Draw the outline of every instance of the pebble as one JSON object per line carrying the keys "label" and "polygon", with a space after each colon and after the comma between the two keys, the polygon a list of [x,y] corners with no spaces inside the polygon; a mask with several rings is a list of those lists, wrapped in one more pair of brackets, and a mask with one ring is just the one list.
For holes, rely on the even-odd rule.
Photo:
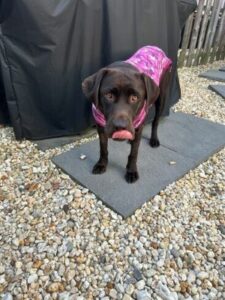
{"label": "pebble", "polygon": [[19,239],[16,238],[12,240],[12,244],[17,247],[19,246]]}
{"label": "pebble", "polygon": [[118,293],[122,293],[123,294],[125,290],[123,285],[119,283],[115,285],[116,289],[118,292]]}
{"label": "pebble", "polygon": [[51,293],[57,292],[61,292],[64,291],[64,287],[62,283],[56,282],[54,283],[49,284],[48,288],[47,286],[47,291]]}
{"label": "pebble", "polygon": [[156,288],[156,292],[158,296],[160,296],[162,300],[178,300],[178,296],[176,292],[171,292],[165,283],[159,282]]}
{"label": "pebble", "polygon": [[118,295],[116,290],[115,289],[111,289],[109,295],[112,299],[117,299],[117,297]]}
{"label": "pebble", "polygon": [[179,251],[174,248],[172,248],[171,251],[170,251],[174,258],[178,258],[180,256]]}
{"label": "pebble", "polygon": [[207,272],[203,271],[202,271],[197,274],[197,278],[201,280],[201,281],[208,278],[209,276]]}
{"label": "pebble", "polygon": [[158,268],[159,267],[163,267],[163,266],[165,262],[165,260],[164,259],[160,259],[157,263]]}
{"label": "pebble", "polygon": [[30,284],[37,281],[38,279],[38,275],[37,274],[33,274],[29,276],[27,281],[28,283],[29,284]]}
{"label": "pebble", "polygon": [[0,274],[3,274],[5,271],[5,267],[2,265],[0,265]]}
{"label": "pebble", "polygon": [[66,273],[66,277],[67,281],[71,281],[75,276],[76,272],[75,270],[70,270]]}
{"label": "pebble", "polygon": [[137,291],[136,296],[137,296],[137,300],[150,300],[151,298],[150,294],[145,290],[141,290],[143,291]]}
{"label": "pebble", "polygon": [[194,285],[191,289],[191,293],[192,295],[196,295],[198,292],[198,288],[195,286]]}
{"label": "pebble", "polygon": [[0,284],[4,284],[6,282],[5,278],[5,274],[1,275],[0,276]]}
{"label": "pebble", "polygon": [[136,282],[136,287],[139,291],[140,290],[144,289],[145,285],[145,281],[143,280],[139,280],[141,281]]}
{"label": "pebble", "polygon": [[143,278],[142,274],[138,268],[134,267],[133,275],[136,280],[139,281]]}
{"label": "pebble", "polygon": [[125,294],[122,299],[123,300],[133,300],[132,296],[131,298],[130,295],[126,294]]}
{"label": "pebble", "polygon": [[212,289],[208,295],[209,300],[216,300],[217,295],[217,291],[218,290],[214,289],[213,290]]}
{"label": "pebble", "polygon": [[7,294],[4,294],[2,300],[13,300],[13,296],[9,293],[5,293]]}
{"label": "pebble", "polygon": [[147,271],[146,272],[146,277],[148,278],[152,277],[157,274],[157,271],[152,269]]}
{"label": "pebble", "polygon": [[177,259],[177,264],[180,270],[181,269],[183,268],[183,263],[181,258],[179,256]]}
{"label": "pebble", "polygon": [[59,299],[57,300],[71,300],[70,293],[68,292],[64,292],[59,294]]}
{"label": "pebble", "polygon": [[191,252],[189,252],[187,256],[186,261],[189,265],[192,265],[196,258],[195,257],[193,253]]}
{"label": "pebble", "polygon": [[225,225],[221,224],[218,226],[219,231],[224,235],[225,235]]}
{"label": "pebble", "polygon": [[191,284],[195,282],[196,280],[196,275],[194,271],[190,271],[188,274],[187,280],[189,284]]}
{"label": "pebble", "polygon": [[104,270],[107,272],[111,271],[113,269],[113,265],[108,265],[104,267]]}
{"label": "pebble", "polygon": [[67,252],[71,252],[74,248],[74,246],[72,242],[68,241],[66,244]]}
{"label": "pebble", "polygon": [[126,293],[129,295],[132,295],[135,289],[134,285],[133,284],[129,284],[126,289]]}
{"label": "pebble", "polygon": [[[61,263],[58,269],[58,273],[60,276],[64,276],[65,271],[66,269],[64,265],[62,264]],[[73,278],[73,277],[72,276],[72,278]]]}
{"label": "pebble", "polygon": [[210,251],[207,253],[208,258],[214,258],[215,254],[214,256],[214,252]]}

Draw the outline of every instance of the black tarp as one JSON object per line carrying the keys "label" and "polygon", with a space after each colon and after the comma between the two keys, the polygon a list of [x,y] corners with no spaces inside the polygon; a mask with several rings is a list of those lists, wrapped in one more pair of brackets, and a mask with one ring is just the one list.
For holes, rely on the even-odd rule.
{"label": "black tarp", "polygon": [[164,113],[168,114],[169,108],[180,98],[180,89],[176,69],[177,53],[181,37],[181,33],[184,23],[188,16],[196,7],[196,0],[76,0],[0,0],[0,19],[1,23],[0,44],[1,74],[7,105],[14,130],[17,139],[25,138],[34,139],[71,135],[81,132],[92,124],[90,105],[83,95],[81,89],[81,83],[84,78],[104,66],[116,60],[122,60],[128,57],[141,46],[149,44],[161,47],[174,62],[173,75],[170,92],[170,96]]}

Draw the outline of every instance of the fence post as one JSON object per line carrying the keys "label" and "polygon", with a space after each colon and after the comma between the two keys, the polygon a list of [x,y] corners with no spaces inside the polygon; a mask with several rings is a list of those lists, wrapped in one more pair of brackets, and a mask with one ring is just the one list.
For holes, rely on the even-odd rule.
{"label": "fence post", "polygon": [[225,9],[225,5],[223,8],[222,15],[221,17],[219,26],[218,31],[216,38],[216,46],[217,44],[216,51],[216,60],[222,59],[222,51],[225,51],[225,49],[223,49],[223,39],[225,39]]}
{"label": "fence post", "polygon": [[193,23],[194,13],[192,13],[189,17],[186,23],[183,36],[182,44],[181,46],[182,50],[180,52],[178,66],[180,67],[184,66],[184,62],[186,57],[186,54],[190,38],[190,36],[192,28]]}
{"label": "fence post", "polygon": [[202,19],[202,16],[204,5],[205,0],[200,0],[199,3],[197,10],[197,13],[195,19],[194,24],[191,41],[189,48],[187,63],[186,65],[189,67],[192,65],[192,62],[195,51],[196,46],[197,42],[197,40],[199,33],[200,23]]}
{"label": "fence post", "polygon": [[214,0],[214,5],[212,11],[211,19],[210,20],[206,38],[205,46],[204,49],[206,53],[205,52],[204,58],[202,62],[203,64],[208,62],[208,60],[211,54],[213,41],[217,24],[219,16],[221,4],[221,2],[220,0],[216,0],[215,2]]}

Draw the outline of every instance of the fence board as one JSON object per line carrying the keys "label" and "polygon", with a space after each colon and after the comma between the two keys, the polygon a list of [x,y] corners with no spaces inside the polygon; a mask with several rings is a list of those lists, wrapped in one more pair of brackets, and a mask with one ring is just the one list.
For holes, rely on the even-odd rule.
{"label": "fence board", "polygon": [[216,42],[218,45],[216,55],[216,60],[223,59],[224,59],[223,53],[225,56],[225,50],[223,46],[224,46],[225,42],[224,39],[225,41],[225,8],[224,6],[223,10],[219,26],[218,31],[217,37],[216,38]]}
{"label": "fence board", "polygon": [[190,38],[193,22],[194,14],[193,12],[189,17],[186,23],[185,29],[184,31],[182,45],[182,49],[180,53],[180,57],[178,65],[181,66],[183,66],[185,61],[186,53],[188,46]]}
{"label": "fence board", "polygon": [[199,39],[198,41],[196,53],[195,58],[193,64],[193,65],[197,65],[200,63],[202,56],[203,52],[202,49],[204,44],[205,38],[206,32],[207,34],[207,28],[211,13],[211,7],[213,4],[213,0],[208,0],[208,2],[206,4],[203,18],[199,35]]}
{"label": "fence board", "polygon": [[211,45],[212,51],[209,62],[211,63],[215,60],[216,56],[216,52],[218,47],[219,47],[220,42],[221,41],[216,38],[218,33],[219,28],[219,24],[221,21],[220,19],[219,21],[219,16],[221,7],[219,7],[215,20],[215,22],[212,34],[212,40]]}
{"label": "fence board", "polygon": [[200,0],[199,4],[198,9],[194,23],[194,24],[191,41],[189,49],[189,53],[188,56],[189,56],[187,60],[187,66],[191,66],[194,52],[196,47],[198,35],[199,33],[200,23],[202,19],[202,16],[204,5],[205,0]]}
{"label": "fence board", "polygon": [[207,63],[211,55],[211,58],[213,54],[212,51],[212,46],[214,38],[216,28],[219,16],[220,11],[221,1],[219,0],[215,1],[214,0],[214,5],[212,10],[212,14],[210,20],[206,38],[205,47],[204,46],[205,54],[204,59],[202,62],[203,64]]}
{"label": "fence board", "polygon": [[219,51],[221,42],[222,41],[222,37],[220,33],[221,24],[222,24],[225,25],[225,24],[223,24],[222,16],[220,22],[218,22],[218,29],[215,36],[213,45],[212,46],[212,53],[210,57],[210,61],[209,61],[210,63],[214,62],[217,58],[217,52]]}

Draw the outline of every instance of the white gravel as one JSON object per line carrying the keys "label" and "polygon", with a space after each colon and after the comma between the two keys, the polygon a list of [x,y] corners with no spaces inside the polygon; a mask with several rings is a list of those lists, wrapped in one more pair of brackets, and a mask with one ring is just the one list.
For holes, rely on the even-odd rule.
{"label": "white gravel", "polygon": [[[142,300],[152,299],[159,300],[207,299],[212,300],[225,300],[225,149],[219,152],[178,181],[169,186],[140,209],[131,217],[125,220],[107,208],[91,193],[74,182],[54,166],[50,159],[55,155],[74,147],[76,143],[44,152],[37,150],[36,145],[28,141],[16,142],[11,128],[0,128],[0,299],[8,300],[15,299],[49,300],[54,299],[65,300],[120,299],[129,300],[133,299]],[[175,110],[190,113],[216,122],[225,123],[225,101],[207,88],[210,81],[198,77],[199,72],[211,68],[217,68],[225,65],[225,60],[211,65],[179,70],[183,95],[181,101],[175,106]],[[88,140],[83,138],[82,143]]]}

